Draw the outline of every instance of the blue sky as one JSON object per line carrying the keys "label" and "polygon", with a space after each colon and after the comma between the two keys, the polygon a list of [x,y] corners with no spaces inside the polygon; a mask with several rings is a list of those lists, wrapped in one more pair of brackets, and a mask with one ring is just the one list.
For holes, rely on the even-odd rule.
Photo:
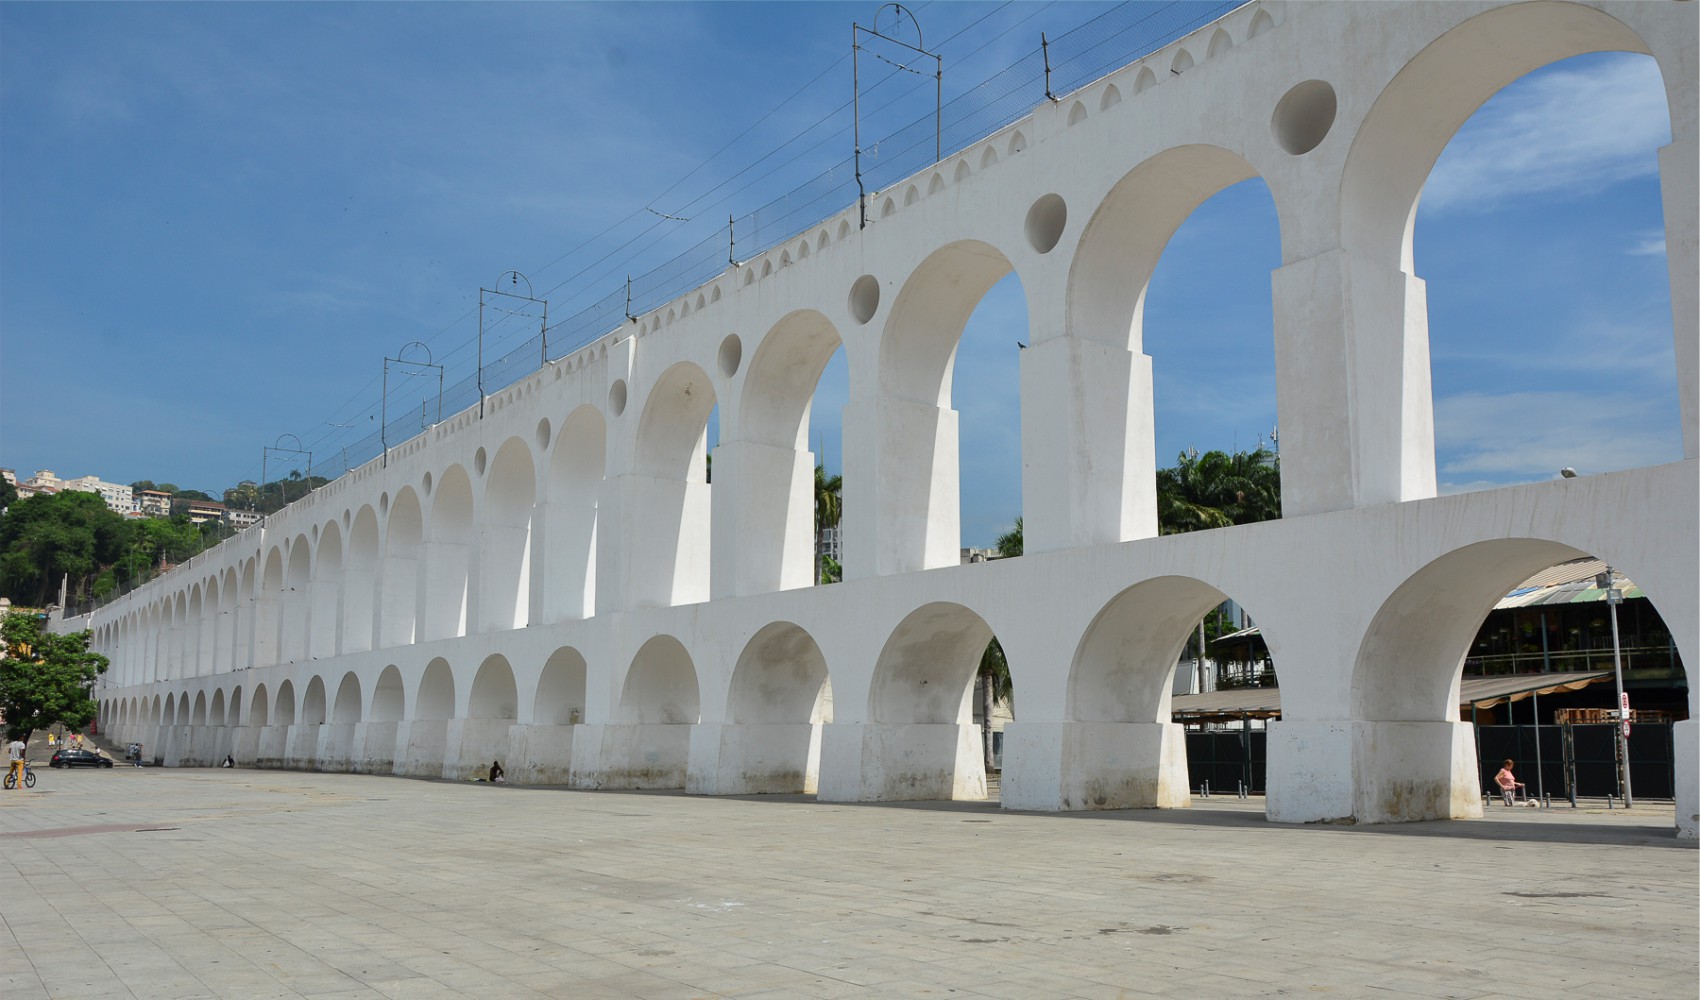
{"label": "blue sky", "polygon": [[[427,341],[455,379],[470,374],[478,288],[517,268],[551,299],[551,319],[616,290],[622,282],[848,155],[849,22],[871,18],[876,5],[207,5],[0,4],[0,466],[129,481],[146,478],[212,491],[260,474],[261,447],[292,432],[324,458],[372,431],[382,359],[410,341]],[[1663,92],[1649,58],[1607,54],[1571,60],[1524,78],[1493,99],[1463,129],[1435,168],[1417,220],[1417,272],[1428,281],[1439,475],[1446,492],[1548,478],[1563,464],[1591,473],[1681,458],[1655,149],[1669,139]],[[1155,359],[1158,455],[1165,463],[1184,448],[1253,448],[1276,424],[1269,290],[1280,241],[1268,192],[1251,180],[1208,201],[1175,235],[1148,298],[1145,345]],[[964,544],[987,545],[1020,511],[1016,347],[1026,336],[1020,286],[1011,278],[987,296],[966,333],[955,372],[962,431]],[[946,97],[1031,52],[1041,29],[1054,40],[1105,10],[1093,4],[915,4],[930,43],[946,54]],[[872,74],[874,135],[931,111],[930,92]],[[813,433],[836,468],[844,371],[833,365],[820,387]],[[641,233],[658,242],[640,261],[604,256]],[[391,397],[397,410],[418,400],[417,383]],[[658,221],[645,206],[694,222]]]}

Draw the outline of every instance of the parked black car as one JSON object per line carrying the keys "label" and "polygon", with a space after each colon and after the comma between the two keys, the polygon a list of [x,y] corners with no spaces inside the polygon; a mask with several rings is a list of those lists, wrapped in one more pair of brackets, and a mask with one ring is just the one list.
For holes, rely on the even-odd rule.
{"label": "parked black car", "polygon": [[113,766],[112,760],[92,751],[76,748],[66,748],[55,751],[50,760],[50,766],[54,768],[71,767],[102,767],[109,768]]}

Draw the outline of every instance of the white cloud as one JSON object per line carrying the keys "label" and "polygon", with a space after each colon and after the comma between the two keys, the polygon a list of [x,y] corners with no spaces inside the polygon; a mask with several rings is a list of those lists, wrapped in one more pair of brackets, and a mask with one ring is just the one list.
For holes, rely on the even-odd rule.
{"label": "white cloud", "polygon": [[1663,231],[1653,231],[1636,234],[1634,244],[1625,252],[1630,256],[1663,256],[1666,252],[1666,240]]}
{"label": "white cloud", "polygon": [[1626,55],[1592,60],[1588,65],[1537,72],[1506,88],[1464,124],[1439,159],[1422,196],[1426,210],[1486,209],[1513,198],[1542,194],[1594,192],[1621,181],[1657,174],[1654,150],[1669,142],[1669,111],[1658,67],[1650,57]]}
{"label": "white cloud", "polygon": [[1498,394],[1465,394],[1435,400],[1435,434],[1439,469],[1451,492],[1483,487],[1469,483],[1470,478],[1494,485],[1545,479],[1566,465],[1592,473],[1649,466],[1681,458],[1680,422],[1673,405],[1623,392],[1553,391]]}

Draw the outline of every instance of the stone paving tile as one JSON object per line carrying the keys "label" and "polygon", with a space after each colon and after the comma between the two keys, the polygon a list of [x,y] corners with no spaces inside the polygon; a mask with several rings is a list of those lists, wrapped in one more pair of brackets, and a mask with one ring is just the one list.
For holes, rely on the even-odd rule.
{"label": "stone paving tile", "polygon": [[[770,997],[1086,998],[1275,996],[1301,993],[1545,1000],[1556,995],[1689,998],[1700,992],[1695,956],[1697,856],[1669,835],[1670,810],[1493,812],[1480,822],[1384,828],[1286,827],[1263,823],[1254,803],[1213,800],[1181,813],[1007,814],[986,803],[839,806],[793,797],[726,801],[661,794],[521,790],[516,796],[454,783],[277,772],[118,769],[61,779],[33,793],[0,796],[0,997],[12,998],[373,997],[631,998]],[[1528,975],[1499,975],[1507,951],[1528,959]]]}

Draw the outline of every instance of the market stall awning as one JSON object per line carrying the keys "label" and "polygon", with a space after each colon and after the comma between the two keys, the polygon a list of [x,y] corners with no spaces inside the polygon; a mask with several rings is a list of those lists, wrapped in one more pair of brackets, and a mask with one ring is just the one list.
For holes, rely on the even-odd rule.
{"label": "market stall awning", "polygon": [[[1460,710],[1466,716],[1470,707],[1489,708],[1507,701],[1519,701],[1538,694],[1551,694],[1577,690],[1613,676],[1610,671],[1592,671],[1463,678],[1461,683]],[[1278,718],[1281,713],[1279,688],[1243,688],[1192,695],[1177,695],[1172,698],[1171,715],[1175,722],[1229,721],[1245,718]]]}

